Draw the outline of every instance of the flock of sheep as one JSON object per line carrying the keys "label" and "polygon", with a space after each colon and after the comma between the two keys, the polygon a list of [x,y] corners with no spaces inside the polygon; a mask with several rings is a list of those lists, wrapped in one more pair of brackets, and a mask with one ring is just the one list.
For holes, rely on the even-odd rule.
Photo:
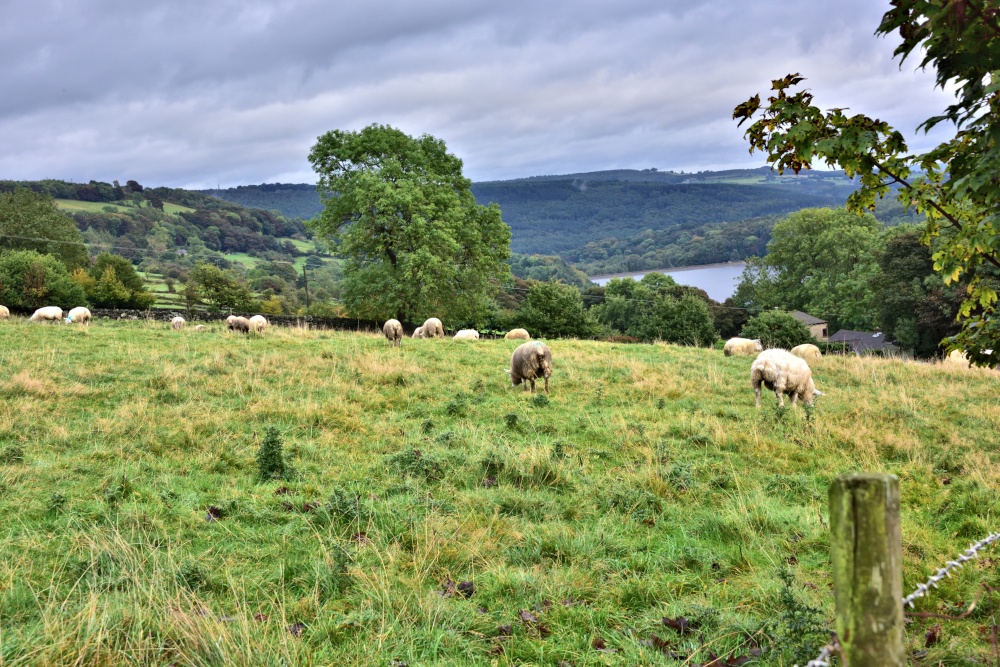
{"label": "flock of sheep", "polygon": [[[548,382],[553,370],[551,350],[541,341],[532,341],[520,345],[513,353],[508,374],[514,387],[524,384],[524,391],[535,392],[535,383],[537,379],[543,379],[545,393],[549,391]],[[444,329],[441,320],[437,318],[430,318],[414,331],[412,338],[435,338],[444,336]],[[400,347],[404,331],[401,323],[395,319],[390,319],[383,324],[382,332],[393,347]],[[478,340],[480,336],[479,332],[473,329],[462,329],[453,336],[454,340]],[[530,340],[530,334],[524,329],[518,328],[508,332],[504,338],[508,340]]]}
{"label": "flock of sheep", "polygon": [[815,397],[823,394],[815,386],[807,360],[819,359],[821,355],[819,348],[811,344],[805,344],[794,347],[790,352],[782,349],[774,349],[764,350],[761,341],[756,339],[732,338],[725,343],[724,352],[726,356],[758,354],[751,367],[751,383],[755,393],[756,407],[760,407],[762,386],[775,392],[780,407],[784,407],[784,395],[791,395],[793,408],[799,399],[811,406]]}

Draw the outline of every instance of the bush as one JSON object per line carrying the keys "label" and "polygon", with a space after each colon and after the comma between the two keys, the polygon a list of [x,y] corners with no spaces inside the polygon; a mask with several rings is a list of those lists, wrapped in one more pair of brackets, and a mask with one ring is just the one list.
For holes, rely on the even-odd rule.
{"label": "bush", "polygon": [[273,427],[268,427],[264,439],[257,456],[258,478],[262,481],[284,478],[286,472],[286,467],[283,457],[283,449],[281,440],[277,430]]}
{"label": "bush", "polygon": [[751,318],[743,328],[740,335],[745,338],[752,339],[759,339],[765,348],[781,348],[786,350],[801,344],[815,342],[807,327],[788,313],[780,311],[765,311],[756,316]]}
{"label": "bush", "polygon": [[73,279],[84,288],[91,304],[97,307],[143,309],[150,308],[156,297],[147,291],[141,278],[130,261],[124,258],[104,251],[95,259],[94,263],[86,273],[79,271],[74,273]]}
{"label": "bush", "polygon": [[0,253],[0,302],[12,308],[31,310],[44,306],[53,305],[64,307],[76,307],[87,303],[86,295],[82,287],[72,280],[65,266],[54,256],[41,254],[32,250],[13,250]]}
{"label": "bush", "polygon": [[520,308],[515,314],[512,322],[513,326],[526,328],[534,337],[566,337],[587,338],[598,333],[598,326],[593,317],[585,310],[580,292],[574,287],[559,283],[549,282],[532,284],[525,299]]}

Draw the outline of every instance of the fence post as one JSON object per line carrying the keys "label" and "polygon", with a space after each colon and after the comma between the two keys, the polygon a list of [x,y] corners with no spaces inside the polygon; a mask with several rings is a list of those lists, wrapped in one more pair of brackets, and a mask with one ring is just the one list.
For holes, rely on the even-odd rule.
{"label": "fence post", "polygon": [[837,477],[829,487],[831,550],[836,608],[836,628],[848,667],[905,667],[905,656],[902,599],[902,562],[899,514],[899,481],[894,475],[876,474],[845,474]]}

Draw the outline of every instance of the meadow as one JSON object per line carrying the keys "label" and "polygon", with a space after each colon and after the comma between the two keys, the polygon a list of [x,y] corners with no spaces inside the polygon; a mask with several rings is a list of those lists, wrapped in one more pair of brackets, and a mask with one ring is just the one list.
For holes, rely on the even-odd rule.
{"label": "meadow", "polygon": [[[95,323],[89,328],[0,322],[0,665],[588,665],[700,665],[788,665],[814,657],[832,620],[826,488],[837,473],[862,470],[895,473],[900,479],[906,592],[969,543],[1000,527],[1000,373],[898,361],[831,356],[813,364],[817,385],[825,393],[812,409],[778,409],[772,394],[757,411],[749,384],[750,358],[728,358],[713,349],[550,340],[555,366],[549,396],[511,389],[504,373],[515,341],[406,340],[394,350],[378,335],[276,328],[259,337],[169,329],[167,323]],[[1000,610],[988,592],[961,622],[917,617],[907,624],[908,648],[926,664],[984,664]],[[998,586],[1000,555],[995,550],[948,581],[916,610],[956,614],[968,608],[982,582]],[[258,454],[269,433],[281,440],[286,471],[280,479],[260,480]]]}

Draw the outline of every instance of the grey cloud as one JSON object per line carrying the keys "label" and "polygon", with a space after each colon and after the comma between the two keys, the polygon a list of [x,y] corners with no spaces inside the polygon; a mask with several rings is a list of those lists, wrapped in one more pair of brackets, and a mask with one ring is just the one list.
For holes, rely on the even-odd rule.
{"label": "grey cloud", "polygon": [[[413,134],[429,133],[444,139],[465,162],[467,176],[479,180],[618,167],[696,169],[760,165],[761,156],[749,156],[740,131],[730,119],[732,107],[791,70],[804,73],[819,103],[881,116],[907,132],[948,103],[947,93],[934,90],[931,76],[891,62],[892,42],[871,36],[887,3],[853,0],[833,3],[715,0],[680,4],[648,0],[485,3],[438,0],[383,0],[367,3],[175,0],[153,4],[114,1],[81,3],[46,1],[9,7],[0,30],[0,146],[0,178],[65,178],[74,180],[135,178],[149,184],[201,186],[312,179],[305,156],[318,135],[333,128],[355,129],[374,122],[391,124]],[[931,139],[916,137],[918,148]]]}

